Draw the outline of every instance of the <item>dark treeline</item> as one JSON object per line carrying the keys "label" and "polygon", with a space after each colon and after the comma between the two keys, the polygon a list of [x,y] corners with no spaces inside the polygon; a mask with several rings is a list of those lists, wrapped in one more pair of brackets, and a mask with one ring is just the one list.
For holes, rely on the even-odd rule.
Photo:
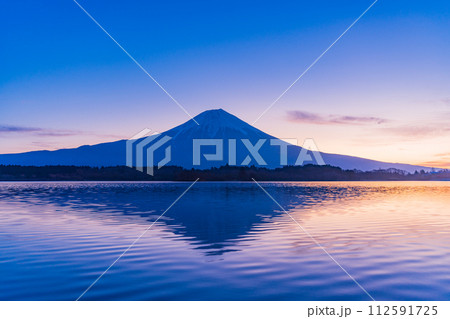
{"label": "dark treeline", "polygon": [[184,169],[180,167],[170,166],[154,169],[154,176],[149,175],[132,168],[124,166],[109,167],[67,166],[30,166],[0,165],[0,181],[7,181],[191,181],[198,178],[202,181],[249,181],[253,178],[258,181],[371,181],[450,180],[450,170],[444,170],[429,173],[422,171],[411,174],[403,171],[394,169],[365,172],[354,170],[343,170],[339,167],[311,165],[299,166],[288,166],[276,169],[271,169],[251,167],[226,166],[204,170],[194,169]]}

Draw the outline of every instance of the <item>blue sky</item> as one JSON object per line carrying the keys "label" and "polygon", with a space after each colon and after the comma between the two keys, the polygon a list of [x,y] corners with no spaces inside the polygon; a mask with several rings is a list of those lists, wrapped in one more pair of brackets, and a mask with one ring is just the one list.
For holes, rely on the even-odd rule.
{"label": "blue sky", "polygon": [[[450,3],[446,1],[395,1],[379,0],[366,14],[255,126],[278,137],[303,139],[312,136],[321,150],[389,161],[438,164],[442,167],[450,166],[450,132],[447,124],[450,119]],[[82,6],[194,116],[207,109],[221,107],[251,123],[370,5],[372,1],[287,1],[281,2],[197,1],[103,1],[79,0]],[[0,54],[0,153],[79,146],[129,137],[146,127],[159,131],[164,131],[189,119],[117,46],[86,15],[72,0],[58,1],[13,1],[5,3],[0,14],[0,23],[3,29]]]}

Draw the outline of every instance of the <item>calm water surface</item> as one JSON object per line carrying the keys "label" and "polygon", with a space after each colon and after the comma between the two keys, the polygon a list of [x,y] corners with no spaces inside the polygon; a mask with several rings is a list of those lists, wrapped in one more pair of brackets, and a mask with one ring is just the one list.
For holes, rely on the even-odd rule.
{"label": "calm water surface", "polygon": [[[254,183],[197,183],[83,296],[83,300],[369,300],[368,296]],[[0,183],[0,300],[74,300],[162,213],[191,183],[64,183]],[[450,182],[337,182],[333,183],[260,183],[376,300],[450,300]]]}

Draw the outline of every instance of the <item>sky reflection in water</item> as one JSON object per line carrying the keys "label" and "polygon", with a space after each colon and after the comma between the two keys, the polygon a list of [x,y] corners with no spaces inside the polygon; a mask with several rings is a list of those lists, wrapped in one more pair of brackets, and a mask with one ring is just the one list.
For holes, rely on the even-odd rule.
{"label": "sky reflection in water", "polygon": [[[158,221],[155,225],[82,299],[97,300],[368,300],[368,296],[288,217],[255,183],[198,183]],[[74,300],[188,187],[190,183],[0,183],[0,300]],[[450,182],[422,182],[342,183],[262,183],[263,187],[337,259],[376,300],[450,300],[450,210]]]}

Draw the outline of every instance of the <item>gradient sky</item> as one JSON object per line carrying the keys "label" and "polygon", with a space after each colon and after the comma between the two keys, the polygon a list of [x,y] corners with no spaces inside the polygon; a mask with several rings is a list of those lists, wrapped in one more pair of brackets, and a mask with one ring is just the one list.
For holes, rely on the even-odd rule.
{"label": "gradient sky", "polygon": [[[254,126],[279,138],[313,138],[321,151],[358,156],[380,160],[450,168],[450,18],[450,1],[433,1],[379,0],[357,24],[267,113]],[[107,1],[79,0],[80,4],[193,115],[212,108],[223,108],[251,124],[373,1],[284,1],[280,2],[202,1]],[[42,149],[56,149],[128,138],[146,127],[156,131],[164,131],[189,119],[167,95],[133,63],[107,35],[71,0],[49,1],[25,1],[5,1],[0,12],[1,39],[0,50],[0,154]]]}

